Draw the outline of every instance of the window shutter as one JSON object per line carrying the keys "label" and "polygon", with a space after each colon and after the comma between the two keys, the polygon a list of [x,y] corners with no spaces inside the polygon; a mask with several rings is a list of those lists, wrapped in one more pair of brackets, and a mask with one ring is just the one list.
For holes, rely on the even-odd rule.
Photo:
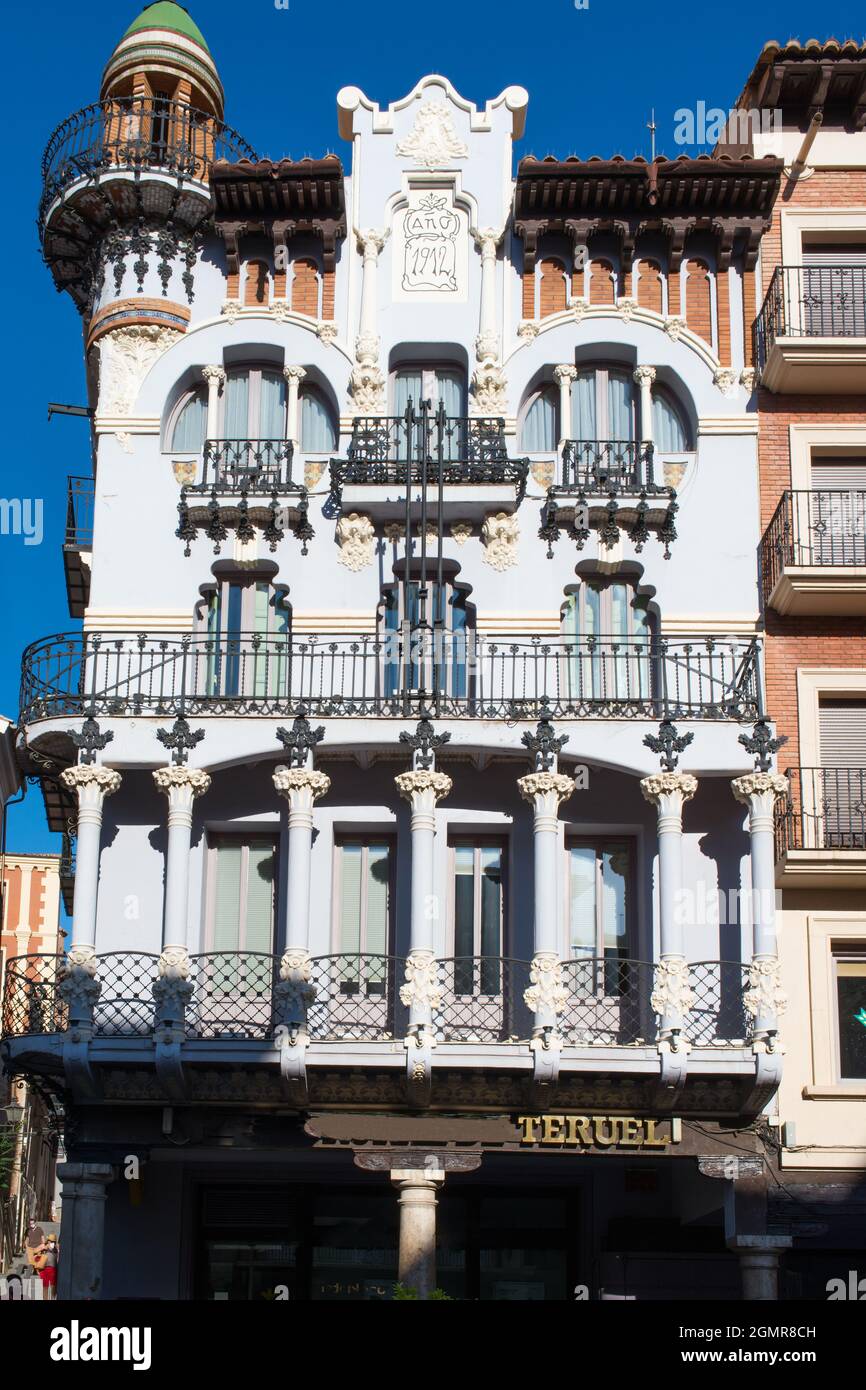
{"label": "window shutter", "polygon": [[367,861],[367,897],[366,952],[375,955],[386,955],[388,948],[389,865],[389,854],[387,846],[378,846],[372,845],[368,848]]}
{"label": "window shutter", "polygon": [[851,769],[866,768],[866,700],[840,700],[822,700],[819,707],[820,761],[823,768]]}
{"label": "window shutter", "polygon": [[842,242],[838,243],[822,242],[804,243],[802,250],[803,266],[807,268],[836,267],[866,267],[866,242]]}
{"label": "window shutter", "polygon": [[818,457],[811,460],[811,485],[813,490],[839,491],[858,490],[866,491],[866,458],[850,457]]}
{"label": "window shutter", "polygon": [[217,952],[234,952],[239,949],[240,933],[240,890],[242,845],[222,843],[217,847],[217,861],[215,899],[213,914],[213,949]]}
{"label": "window shutter", "polygon": [[596,956],[596,850],[590,846],[573,846],[570,851],[570,946],[574,955],[580,958],[590,958]]}
{"label": "window shutter", "polygon": [[341,888],[340,917],[340,952],[344,954],[356,954],[360,952],[361,936],[361,877],[362,847],[358,845],[345,845],[340,848]]}
{"label": "window shutter", "polygon": [[275,852],[273,842],[266,840],[252,840],[249,846],[245,935],[244,946],[246,950],[270,953],[272,948],[274,869]]}

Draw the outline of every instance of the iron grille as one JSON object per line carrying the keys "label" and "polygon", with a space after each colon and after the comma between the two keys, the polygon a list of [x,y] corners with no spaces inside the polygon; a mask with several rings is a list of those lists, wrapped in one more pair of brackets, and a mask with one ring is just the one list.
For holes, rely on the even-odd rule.
{"label": "iron grille", "polygon": [[765,367],[774,342],[779,337],[810,337],[837,338],[866,336],[866,267],[845,266],[795,267],[780,266],[775,270],[753,330],[753,351],[755,364],[760,371]]}
{"label": "iron grille", "polygon": [[789,788],[788,800],[777,806],[776,834],[778,854],[783,854],[787,849],[844,850],[863,851],[866,847],[866,768],[801,768],[787,769]]}

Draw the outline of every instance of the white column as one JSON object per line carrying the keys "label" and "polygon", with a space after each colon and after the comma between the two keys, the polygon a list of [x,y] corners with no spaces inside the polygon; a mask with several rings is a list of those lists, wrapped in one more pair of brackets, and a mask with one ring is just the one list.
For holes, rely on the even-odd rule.
{"label": "white column", "polygon": [[58,1166],[57,1175],[62,1184],[62,1228],[57,1291],[57,1299],[68,1301],[100,1300],[102,1295],[106,1188],[115,1176],[113,1166],[103,1163],[65,1163]]}
{"label": "white column", "polygon": [[165,871],[165,894],[163,928],[163,951],[187,947],[188,894],[190,846],[194,799],[207,792],[211,784],[210,776],[203,770],[172,764],[153,771],[154,784],[168,797],[168,838]]}
{"label": "white column", "polygon": [[274,788],[288,803],[288,848],[286,913],[283,928],[284,946],[277,997],[283,1014],[282,1022],[295,1027],[306,1025],[306,1006],[313,994],[309,985],[310,971],[309,930],[311,859],[314,803],[330,789],[330,778],[320,771],[279,765],[273,773]]}
{"label": "white column", "polygon": [[558,909],[557,882],[559,875],[559,836],[558,811],[561,803],[573,794],[576,785],[572,778],[554,771],[536,771],[519,778],[517,784],[521,797],[534,807],[534,938],[531,983],[523,998],[536,1015],[533,1032],[536,1037],[545,1029],[555,1029],[557,1017],[564,1007],[566,993],[563,987],[560,956],[561,942],[561,926]]}
{"label": "white column", "polygon": [[286,439],[291,442],[294,448],[298,448],[300,443],[299,414],[299,387],[307,372],[301,367],[296,365],[290,365],[283,368],[283,374],[287,382]]}
{"label": "white column", "polygon": [[554,376],[559,385],[560,395],[559,424],[559,439],[560,445],[572,437],[573,426],[572,417],[572,386],[578,374],[576,366],[563,364],[554,367]]}
{"label": "white column", "polygon": [[379,341],[377,326],[378,303],[377,286],[378,257],[386,241],[386,233],[374,229],[367,229],[357,234],[362,257],[362,283],[358,338],[356,342],[356,356],[363,361],[366,354],[371,354],[374,360],[378,359]]}
{"label": "white column", "polygon": [[792,1245],[791,1237],[775,1235],[743,1235],[734,1238],[728,1242],[729,1247],[739,1255],[742,1295],[743,1301],[779,1301],[779,1269],[780,1255]]}
{"label": "white column", "polygon": [[438,914],[435,889],[434,851],[436,805],[452,789],[452,780],[448,775],[433,770],[418,769],[398,774],[394,781],[399,792],[411,805],[411,903],[409,953],[406,966],[406,981],[400,991],[401,1000],[410,1010],[409,1028],[412,1033],[432,1029],[432,1014],[439,1002],[440,994],[436,972],[434,929]]}
{"label": "white column", "polygon": [[436,1229],[437,1187],[443,1183],[445,1175],[443,1169],[427,1168],[423,1169],[395,1169],[391,1171],[391,1180],[399,1190],[399,1235],[398,1278],[400,1283],[415,1290],[420,1300],[427,1300],[436,1287]]}
{"label": "white column", "polygon": [[656,377],[656,367],[641,365],[634,370],[633,379],[640,389],[640,437],[642,442],[646,444],[652,444],[653,440],[652,409],[652,386]]}
{"label": "white column", "polygon": [[689,984],[685,953],[685,937],[682,906],[683,869],[682,862],[682,812],[684,803],[695,795],[698,784],[694,775],[673,771],[663,771],[642,779],[640,784],[643,797],[658,809],[658,826],[660,953],[651,1005],[661,1016],[660,1034],[663,1040],[680,1033],[684,1018],[693,1001]]}
{"label": "white column", "polygon": [[207,384],[208,392],[205,439],[215,439],[218,434],[218,405],[220,389],[226,378],[225,370],[220,365],[208,365],[202,368],[202,374]]}
{"label": "white column", "polygon": [[756,771],[733,780],[731,784],[735,799],[749,809],[751,880],[752,961],[749,987],[744,998],[745,1007],[754,1018],[754,1037],[764,1039],[775,1035],[779,1013],[784,1011],[787,1002],[779,980],[778,942],[775,911],[775,869],[774,814],[776,800],[787,796],[789,788],[787,778],[777,773]]}
{"label": "white column", "polygon": [[476,342],[476,356],[479,361],[499,361],[499,336],[496,319],[495,294],[498,234],[493,228],[483,228],[474,233],[475,243],[481,253],[481,276],[479,332]]}
{"label": "white column", "polygon": [[61,781],[66,788],[76,794],[78,802],[76,864],[72,937],[70,955],[78,948],[93,957],[95,951],[97,900],[101,830],[104,799],[118,790],[121,784],[121,773],[100,764],[82,764],[65,769],[61,774]]}

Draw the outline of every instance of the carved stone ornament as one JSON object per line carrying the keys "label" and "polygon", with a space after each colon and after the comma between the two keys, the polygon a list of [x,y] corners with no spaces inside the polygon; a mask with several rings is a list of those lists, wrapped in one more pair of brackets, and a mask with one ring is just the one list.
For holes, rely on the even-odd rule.
{"label": "carved stone ornament", "polygon": [[424,101],[417,111],[412,132],[395,146],[398,156],[411,157],[417,165],[427,168],[441,167],[459,159],[467,159],[470,148],[456,135],[449,111],[443,103]]}
{"label": "carved stone ornament", "polygon": [[638,306],[637,300],[630,297],[620,297],[617,301],[617,309],[622,319],[626,322],[630,322],[634,313]]}
{"label": "carved stone ornament", "polygon": [[284,796],[291,802],[302,799],[308,799],[311,803],[327,793],[332,782],[326,774],[317,770],[280,765],[275,769],[272,779],[277,793]]}
{"label": "carved stone ornament", "polygon": [[306,1011],[316,998],[317,990],[311,982],[311,958],[309,952],[303,948],[291,949],[285,951],[280,961],[279,980],[274,990],[277,1007],[277,1012],[286,1023],[292,1020],[297,1021],[305,1016]]}
{"label": "carved stone ornament", "polygon": [[477,335],[475,341],[476,359],[481,362],[488,361],[495,362],[499,355],[499,334],[493,329]]}
{"label": "carved stone ornament", "polygon": [[188,979],[190,970],[190,960],[187,948],[183,946],[168,946],[163,949],[158,960],[158,974],[162,978]]}
{"label": "carved stone ornament", "polygon": [[503,571],[517,564],[517,546],[519,535],[519,526],[516,514],[499,512],[487,516],[483,522],[481,535],[483,546],[482,560],[488,565],[498,571]]}
{"label": "carved stone ornament", "polygon": [[270,308],[270,313],[273,318],[279,322],[286,322],[290,317],[292,312],[290,302],[284,298],[277,298],[271,301]]}
{"label": "carved stone ornament", "polygon": [[148,372],[161,355],[166,351],[183,335],[179,329],[156,325],[135,325],[111,330],[99,339],[100,370],[99,413],[112,416],[128,416],[132,414],[140,388]]}
{"label": "carved stone ornament", "polygon": [[749,983],[743,997],[744,1008],[752,1017],[765,1016],[777,1016],[786,1011],[788,1000],[780,981],[780,963],[777,957],[752,961],[749,970]]}
{"label": "carved stone ornament", "polygon": [[524,342],[528,344],[537,338],[540,331],[540,325],[535,320],[523,320],[518,324],[517,331],[517,336]]}
{"label": "carved stone ornament", "polygon": [[338,336],[338,329],[337,324],[331,321],[322,320],[317,322],[316,329],[316,334],[320,341],[327,346],[333,344],[336,340]]}
{"label": "carved stone ornament", "polygon": [[471,523],[467,522],[455,522],[450,527],[450,533],[456,544],[460,546],[464,545],[472,536],[473,530]]}
{"label": "carved stone ornament", "polygon": [[770,792],[774,800],[776,796],[787,798],[790,788],[789,780],[783,774],[755,771],[732,780],[731,785],[736,801],[750,807],[751,798],[756,795],[765,796]]}
{"label": "carved stone ornament", "polygon": [[82,764],[64,769],[59,779],[67,789],[78,794],[80,804],[95,798],[99,804],[103,797],[113,794],[120,788],[122,778],[120,773],[101,764],[86,765]]}
{"label": "carved stone ornament", "polygon": [[666,318],[664,324],[664,330],[668,337],[674,342],[678,341],[686,327],[686,322],[683,317],[676,315],[671,315]]}
{"label": "carved stone ornament", "polygon": [[221,308],[221,314],[227,319],[230,324],[233,324],[241,312],[243,306],[240,299],[227,299],[223,304]]}
{"label": "carved stone ornament", "polygon": [[129,455],[134,454],[133,437],[129,431],[117,430],[115,433],[115,438],[123,451]]}
{"label": "carved stone ornament", "polygon": [[641,779],[640,786],[644,798],[656,806],[662,798],[680,796],[683,802],[690,800],[697,792],[698,780],[691,774],[672,771],[656,773]]}
{"label": "carved stone ornament", "polygon": [[352,370],[350,381],[351,398],[350,405],[352,411],[357,415],[369,415],[384,414],[386,403],[386,380],[383,370],[375,363],[359,362]]}
{"label": "carved stone ornament", "polygon": [[651,1008],[662,1017],[676,1016],[683,1018],[694,1005],[694,996],[690,986],[689,967],[685,959],[677,957],[661,960],[655,967],[653,988],[650,998]]}
{"label": "carved stone ornament", "polygon": [[524,992],[524,1000],[528,1008],[535,1013],[542,1011],[549,1011],[555,1015],[562,1013],[568,1000],[569,994],[562,981],[562,966],[559,957],[554,953],[541,952],[534,955],[530,969],[530,985]]}
{"label": "carved stone ornament", "polygon": [[589,304],[587,300],[583,298],[577,298],[572,300],[570,307],[575,322],[580,323],[589,311]]}
{"label": "carved stone ornament", "polygon": [[451,792],[452,780],[447,774],[433,770],[417,769],[398,774],[394,779],[400,795],[414,805],[414,799],[426,795],[429,800],[432,796],[433,805]]}
{"label": "carved stone ornament", "polygon": [[406,960],[406,969],[405,982],[400,988],[399,993],[402,1003],[407,1007],[427,1008],[432,1012],[439,1007],[442,996],[442,987],[439,975],[439,965],[432,951],[418,950],[410,953]]}
{"label": "carved stone ornament", "polygon": [[490,416],[500,416],[507,413],[507,382],[502,367],[491,361],[486,361],[476,368],[473,374],[472,383],[473,396],[470,405],[471,414]]}
{"label": "carved stone ornament", "polygon": [[554,814],[562,802],[573,794],[575,787],[574,779],[564,774],[547,771],[531,772],[517,780],[518,791],[523,799],[535,806],[537,796],[548,799],[554,803],[553,808]]}
{"label": "carved stone ornament", "polygon": [[157,789],[165,793],[170,800],[178,798],[191,800],[206,793],[211,784],[211,776],[203,769],[173,764],[153,770],[153,779]]}
{"label": "carved stone ornament", "polygon": [[758,379],[758,371],[753,367],[749,366],[743,368],[740,373],[740,382],[749,394],[754,390]]}
{"label": "carved stone ornament", "polygon": [[95,957],[79,962],[73,961],[73,953],[71,952],[61,964],[58,971],[57,991],[60,997],[74,1015],[80,1020],[82,1016],[91,1015],[101,993],[102,985],[95,975],[97,961]]}
{"label": "carved stone ornament", "polygon": [[337,520],[336,535],[339,546],[338,562],[352,571],[360,571],[374,560],[375,531],[370,517],[364,514],[353,512]]}
{"label": "carved stone ornament", "polygon": [[733,368],[719,368],[714,371],[713,379],[716,386],[725,397],[732,397],[736,392],[739,381],[739,373]]}

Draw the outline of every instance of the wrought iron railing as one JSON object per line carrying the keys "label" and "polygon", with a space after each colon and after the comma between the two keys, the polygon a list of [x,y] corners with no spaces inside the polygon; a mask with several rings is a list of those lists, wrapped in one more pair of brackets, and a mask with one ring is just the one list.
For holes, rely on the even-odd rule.
{"label": "wrought iron railing", "polygon": [[208,114],[172,99],[146,96],[113,97],[83,108],[58,126],[49,139],[42,161],[43,192],[40,207],[40,226],[53,200],[77,180],[118,168],[138,172],[153,170],[203,182],[207,180],[209,165],[216,160],[258,159],[256,153],[235,130]]}
{"label": "wrought iron railing", "polygon": [[866,336],[866,267],[842,266],[800,267],[780,266],[775,270],[753,330],[754,361],[759,370],[765,366],[774,342],[779,337],[807,337],[838,338]]}
{"label": "wrought iron railing", "polygon": [[768,599],[786,566],[841,566],[866,565],[866,490],[851,489],[847,491],[802,490],[785,491],[761,542],[761,562],[764,598]]}
{"label": "wrought iron railing", "polygon": [[621,495],[660,492],[669,493],[669,488],[656,486],[653,470],[654,448],[652,444],[629,441],[608,441],[566,440],[562,450],[558,490]]}
{"label": "wrought iron railing", "polygon": [[93,540],[93,525],[95,490],[95,480],[91,477],[69,476],[67,480],[67,516],[64,542],[65,546],[81,549],[91,549]]}
{"label": "wrought iron railing", "polygon": [[90,713],[112,716],[185,713],[289,715],[301,704],[321,717],[407,717],[423,702],[441,717],[532,720],[545,710],[556,717],[751,720],[760,713],[757,641],[699,636],[691,639],[597,637],[571,640],[518,639],[489,641],[471,632],[451,634],[424,633],[346,636],[264,636],[239,632],[219,638],[132,633],[79,633],[46,638],[29,646],[23,655],[21,712],[24,723]]}
{"label": "wrought iron railing", "polygon": [[776,832],[778,853],[800,849],[865,851],[866,847],[866,768],[800,768],[788,769],[789,791],[787,799],[777,806]]}
{"label": "wrought iron railing", "polygon": [[211,491],[215,487],[218,493],[268,495],[293,487],[292,480],[293,445],[289,439],[207,439],[204,445],[201,481],[185,487],[188,494]]}
{"label": "wrought iron railing", "polygon": [[[315,957],[310,961],[306,1027],[309,1038],[322,1041],[389,1041],[405,1036],[410,1014],[398,995],[406,971],[406,958],[374,954],[346,953]],[[251,952],[213,952],[190,956],[184,1033],[189,1041],[274,1039],[281,1025],[280,955]],[[659,1023],[651,1002],[656,967],[651,964],[613,956],[563,961],[564,1004],[557,1025],[568,1047],[642,1047],[656,1043]],[[487,956],[441,959],[436,966],[438,1001],[433,1011],[433,1026],[441,1042],[494,1043],[529,1039],[534,1017],[524,997],[531,975],[531,962]],[[96,958],[95,972],[100,988],[94,1014],[95,1038],[147,1037],[153,1032],[156,1009],[153,986],[158,977],[158,956],[141,952],[113,952]],[[682,1034],[699,1047],[743,1047],[751,1034],[743,1003],[749,968],[739,962],[702,961],[688,967],[693,1003],[684,1018]],[[7,965],[2,1006],[3,1033],[8,1037],[64,1033],[69,1015],[58,988],[63,956],[14,957]]]}
{"label": "wrought iron railing", "polygon": [[338,499],[344,485],[406,485],[407,477],[416,484],[426,481],[432,490],[437,485],[441,474],[442,484],[510,484],[524,489],[528,472],[527,460],[509,458],[503,419],[497,417],[450,417],[441,413],[408,411],[403,417],[359,417],[355,419],[345,459],[333,460],[330,468],[332,491]]}

